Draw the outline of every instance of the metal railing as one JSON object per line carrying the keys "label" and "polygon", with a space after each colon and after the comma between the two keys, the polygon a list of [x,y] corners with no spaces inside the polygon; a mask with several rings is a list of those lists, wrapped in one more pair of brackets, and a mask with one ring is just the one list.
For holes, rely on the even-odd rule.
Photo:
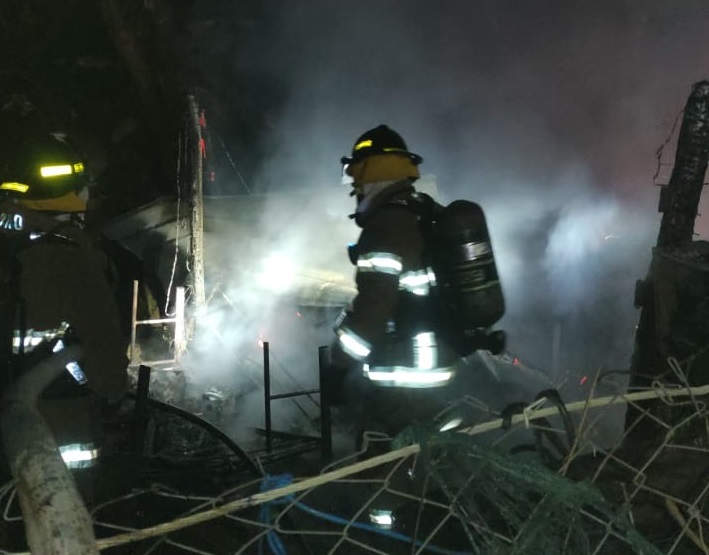
{"label": "metal railing", "polygon": [[[324,380],[324,372],[326,371],[327,347],[321,346],[318,350],[319,377],[320,389],[303,390],[284,393],[272,394],[271,387],[270,351],[269,343],[264,341],[263,346],[264,399],[266,451],[272,453],[274,436],[289,437],[294,439],[311,440],[316,440],[320,441],[321,454],[324,460],[332,460],[332,425],[330,404],[322,387]],[[308,396],[320,393],[320,438],[281,432],[273,430],[271,402],[276,400]]]}

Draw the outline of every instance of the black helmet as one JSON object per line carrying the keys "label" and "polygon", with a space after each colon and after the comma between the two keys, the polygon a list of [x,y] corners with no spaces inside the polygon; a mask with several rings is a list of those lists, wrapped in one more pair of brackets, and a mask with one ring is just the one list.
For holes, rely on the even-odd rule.
{"label": "black helmet", "polygon": [[406,156],[416,165],[420,164],[424,160],[419,155],[409,152],[406,143],[400,135],[386,125],[380,125],[367,131],[358,138],[353,147],[351,157],[344,156],[340,159],[342,164],[351,164],[356,163],[371,155],[392,154]]}
{"label": "black helmet", "polygon": [[9,132],[0,137],[0,195],[16,195],[26,200],[47,199],[59,197],[73,191],[77,191],[86,185],[83,161],[67,142],[63,136],[26,129],[16,129],[13,133]]}

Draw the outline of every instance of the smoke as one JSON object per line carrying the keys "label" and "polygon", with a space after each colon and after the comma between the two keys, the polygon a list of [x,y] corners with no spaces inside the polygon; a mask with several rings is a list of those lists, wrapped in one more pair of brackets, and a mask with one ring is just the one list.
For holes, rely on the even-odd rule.
{"label": "smoke", "polygon": [[[300,273],[317,268],[350,277],[343,246],[356,237],[357,229],[345,216],[354,207],[340,181],[338,161],[361,132],[383,122],[402,133],[411,150],[424,156],[423,172],[434,174],[441,201],[464,198],[481,203],[486,212],[508,308],[500,327],[508,331],[511,351],[554,375],[565,367],[580,375],[601,366],[627,367],[637,313],[631,297],[635,280],[645,276],[658,226],[655,150],[667,139],[694,82],[709,77],[709,54],[705,46],[709,7],[705,0],[681,2],[610,0],[572,3],[489,1],[364,0],[348,7],[325,0],[280,3],[271,15],[267,34],[252,33],[233,60],[268,75],[286,95],[267,115],[265,157],[252,180],[255,190],[269,192],[278,202],[261,209],[260,235],[273,238],[267,253],[300,261]],[[266,313],[263,296],[254,295],[256,319]],[[697,219],[699,238],[709,235],[709,218]],[[294,203],[280,196],[301,193],[311,201]],[[249,294],[236,286],[233,295],[248,305]],[[313,332],[321,342],[330,332],[326,325]]]}

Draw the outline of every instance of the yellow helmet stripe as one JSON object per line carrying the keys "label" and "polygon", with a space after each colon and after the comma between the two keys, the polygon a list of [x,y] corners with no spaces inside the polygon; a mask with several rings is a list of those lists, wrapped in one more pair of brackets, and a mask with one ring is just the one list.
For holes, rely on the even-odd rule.
{"label": "yellow helmet stripe", "polygon": [[0,190],[6,190],[18,192],[22,193],[26,193],[29,189],[29,185],[21,183],[15,182],[3,182],[0,186]]}
{"label": "yellow helmet stripe", "polygon": [[80,162],[72,164],[65,164],[45,166],[40,166],[40,175],[45,178],[69,175],[84,172],[84,164]]}
{"label": "yellow helmet stripe", "polygon": [[68,164],[63,165],[43,166],[40,169],[41,176],[46,178],[59,176],[70,175],[73,173],[72,165]]}
{"label": "yellow helmet stripe", "polygon": [[372,147],[373,143],[372,140],[363,140],[355,145],[354,148],[355,151],[359,150],[363,148]]}

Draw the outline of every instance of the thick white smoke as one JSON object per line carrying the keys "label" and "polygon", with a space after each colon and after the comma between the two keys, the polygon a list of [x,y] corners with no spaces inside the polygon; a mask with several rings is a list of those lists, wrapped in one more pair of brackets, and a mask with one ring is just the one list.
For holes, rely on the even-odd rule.
{"label": "thick white smoke", "polygon": [[[444,5],[423,0],[364,1],[349,9],[327,0],[280,4],[269,32],[242,46],[234,61],[269,74],[286,92],[285,102],[267,115],[269,155],[252,186],[271,193],[276,203],[261,210],[260,232],[269,248],[233,266],[234,275],[243,275],[244,266],[268,256],[286,256],[310,269],[327,270],[351,278],[343,246],[356,237],[357,229],[345,216],[354,207],[340,181],[338,161],[362,131],[385,122],[405,136],[410,148],[424,157],[423,173],[434,173],[442,200],[461,198],[477,201],[485,208],[509,309],[500,326],[508,331],[510,350],[555,376],[568,369],[577,377],[600,367],[627,367],[635,318],[632,295],[635,280],[644,276],[657,230],[657,190],[653,185],[656,149],[668,136],[694,82],[709,77],[709,55],[705,46],[709,6],[704,0],[676,4],[655,0],[638,4],[629,0],[562,4],[557,2],[453,1]],[[261,305],[267,297],[253,293],[253,320],[243,316],[239,325],[224,326],[251,339],[265,310]],[[281,194],[298,192],[312,195],[311,202],[291,204]],[[251,293],[239,285],[229,285],[235,299],[248,305]],[[699,218],[696,230],[706,239],[709,218]],[[321,326],[318,339],[328,337],[328,326]]]}

